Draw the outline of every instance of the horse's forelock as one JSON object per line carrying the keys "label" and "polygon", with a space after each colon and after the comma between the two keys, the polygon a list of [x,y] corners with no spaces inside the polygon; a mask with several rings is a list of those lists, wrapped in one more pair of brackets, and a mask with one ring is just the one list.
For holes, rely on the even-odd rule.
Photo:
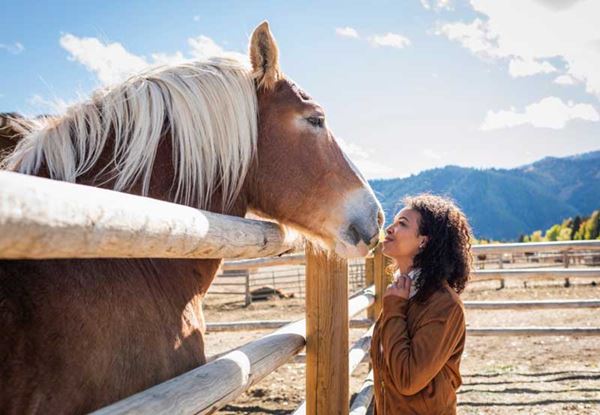
{"label": "horse's forelock", "polygon": [[204,208],[209,207],[209,199],[216,186],[220,186],[223,199],[221,205],[225,209],[231,206],[240,190],[255,153],[257,140],[257,100],[252,72],[240,62],[230,59],[214,59],[206,62],[184,64],[172,67],[154,69],[133,77],[123,83],[96,93],[90,100],[70,107],[64,115],[42,125],[26,137],[4,163],[7,168],[34,175],[44,161],[51,178],[73,182],[86,173],[100,169],[97,163],[105,147],[109,136],[114,135],[113,167],[100,170],[104,180],[114,180],[114,190],[125,191],[141,180],[142,194],[147,194],[159,141],[168,131],[172,138],[174,170],[174,201]]}

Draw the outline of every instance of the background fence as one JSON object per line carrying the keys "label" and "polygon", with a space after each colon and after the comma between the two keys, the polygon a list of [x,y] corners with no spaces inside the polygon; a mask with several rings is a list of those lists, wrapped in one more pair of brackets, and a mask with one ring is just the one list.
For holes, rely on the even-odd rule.
{"label": "background fence", "polygon": [[[503,288],[506,279],[519,280],[526,286],[529,281],[552,280],[561,279],[567,287],[573,280],[600,281],[600,241],[579,241],[579,242],[479,245],[473,247],[474,268],[470,282],[497,281]],[[296,254],[289,257],[248,261],[227,261],[209,290],[209,294],[234,296],[233,298],[246,303],[278,296],[304,298],[306,280],[303,254]],[[367,286],[364,259],[348,261],[349,286],[351,294]]]}

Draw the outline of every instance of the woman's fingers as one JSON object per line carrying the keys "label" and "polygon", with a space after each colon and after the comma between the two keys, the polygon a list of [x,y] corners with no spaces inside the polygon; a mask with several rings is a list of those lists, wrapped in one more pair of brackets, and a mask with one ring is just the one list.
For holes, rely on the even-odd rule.
{"label": "woman's fingers", "polygon": [[409,298],[409,294],[412,281],[408,277],[404,276],[399,276],[390,284],[388,286],[384,295],[385,296],[389,295],[396,296],[404,298]]}
{"label": "woman's fingers", "polygon": [[408,293],[409,293],[412,281],[408,277],[404,276],[403,276],[399,279],[400,281],[398,287],[401,293],[404,298],[408,298]]}

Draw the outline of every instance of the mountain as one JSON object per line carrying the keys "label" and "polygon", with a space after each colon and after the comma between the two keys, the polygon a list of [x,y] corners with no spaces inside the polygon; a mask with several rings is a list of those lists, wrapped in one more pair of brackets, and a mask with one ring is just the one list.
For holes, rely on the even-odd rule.
{"label": "mountain", "polygon": [[384,207],[388,221],[398,209],[403,196],[427,192],[450,197],[461,207],[468,217],[477,238],[487,238],[497,240],[516,240],[520,234],[529,234],[538,229],[544,230],[566,217],[577,215],[588,215],[594,210],[600,208],[600,151],[562,158],[548,157],[531,164],[512,169],[479,169],[450,166],[425,171],[407,178],[397,179],[371,180],[370,184]]}

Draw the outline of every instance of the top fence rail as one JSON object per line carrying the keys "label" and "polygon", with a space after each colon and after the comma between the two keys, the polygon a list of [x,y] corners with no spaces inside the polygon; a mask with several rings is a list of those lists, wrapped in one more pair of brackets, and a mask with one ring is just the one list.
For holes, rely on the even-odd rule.
{"label": "top fence rail", "polygon": [[[101,258],[105,257],[140,258],[144,257],[165,258],[213,258],[246,259],[246,261],[226,262],[224,269],[256,268],[280,265],[303,264],[303,254],[271,259],[251,259],[280,255],[298,250],[302,244],[300,239],[290,240],[280,226],[273,223],[234,217],[207,212],[180,205],[114,191],[51,180],[0,170],[0,259]],[[472,246],[473,255],[539,252],[564,252],[600,250],[600,240],[529,243],[509,243]]]}
{"label": "top fence rail", "polygon": [[299,240],[289,240],[282,228],[278,224],[211,213],[176,204],[114,191],[62,182],[4,171],[0,171],[0,259],[100,258],[106,257],[201,258],[252,258],[279,255],[293,251],[301,245]]}

